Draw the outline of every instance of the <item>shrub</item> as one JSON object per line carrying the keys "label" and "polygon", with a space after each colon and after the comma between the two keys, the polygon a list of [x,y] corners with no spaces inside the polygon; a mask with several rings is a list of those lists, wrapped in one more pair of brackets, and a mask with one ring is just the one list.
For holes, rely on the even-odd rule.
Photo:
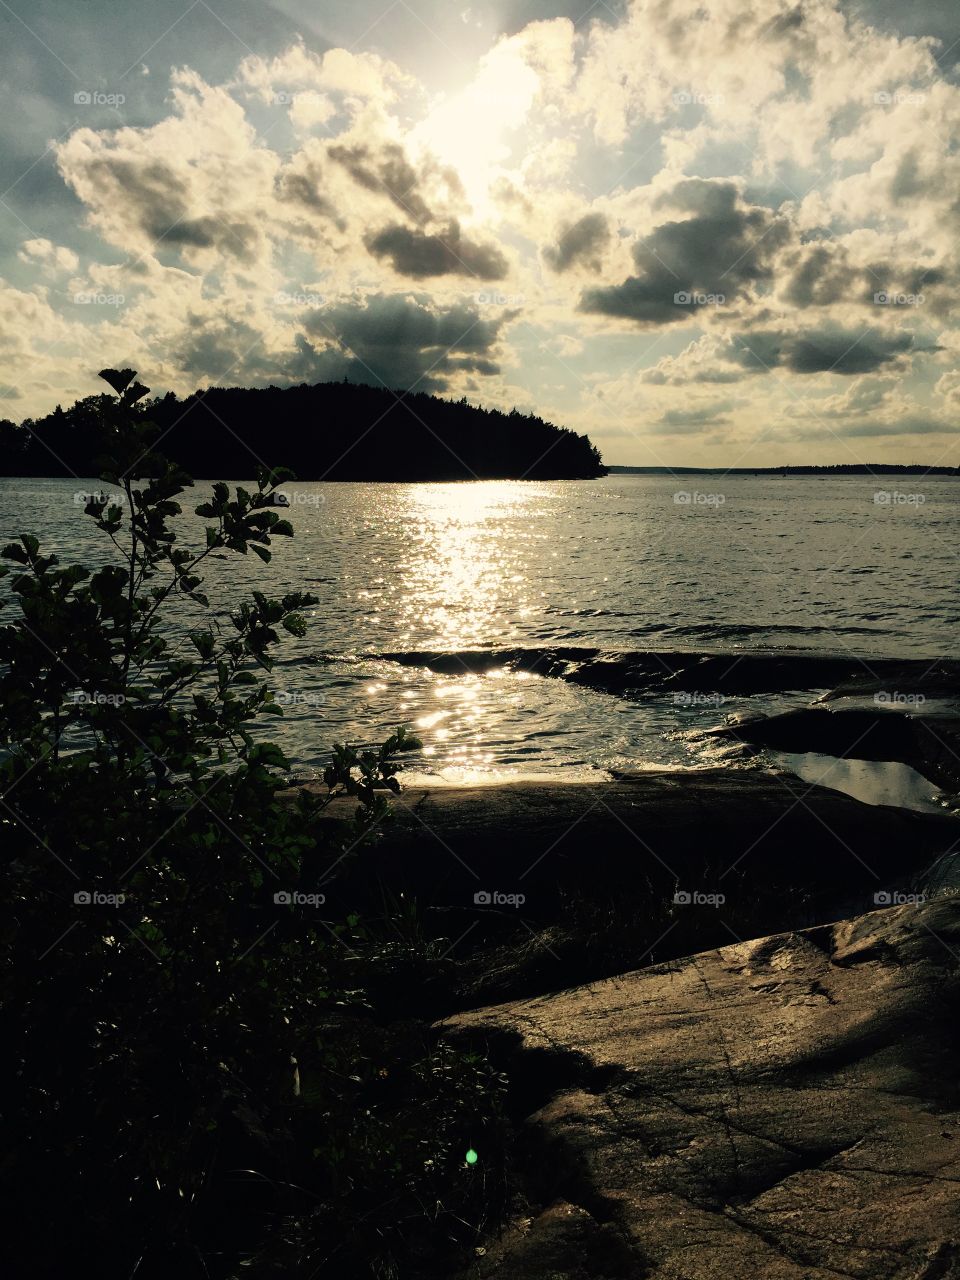
{"label": "shrub", "polygon": [[[442,1049],[423,1025],[389,1026],[368,995],[385,960],[356,918],[327,922],[309,900],[325,867],[359,843],[388,812],[385,794],[398,788],[396,756],[417,743],[401,728],[376,752],[336,747],[320,795],[280,796],[288,764],[279,748],[252,732],[259,716],[281,713],[264,679],[283,634],[302,636],[311,596],[295,592],[274,600],[257,591],[229,613],[213,609],[203,589],[203,561],[215,551],[270,559],[273,540],[294,532],[271,506],[271,496],[289,473],[261,471],[255,491],[218,484],[195,512],[205,521],[205,544],[191,551],[178,541],[179,497],[193,481],[154,450],[157,432],[138,403],[148,392],[128,369],[101,373],[117,394],[101,399],[102,479],[123,495],[91,494],[84,512],[108,541],[111,555],[98,569],[62,564],[27,533],[3,549],[7,609],[18,612],[0,628],[0,781],[6,912],[2,929],[6,1204],[19,1226],[12,1264],[29,1276],[66,1275],[79,1255],[95,1260],[100,1276],[228,1275],[266,1273],[283,1257],[284,1274],[343,1275],[390,1274],[413,1253],[446,1248],[480,1223],[487,1209],[462,1153],[483,1132],[496,1133],[499,1080],[484,1062]],[[347,830],[317,821],[324,808],[344,794],[357,802]]]}

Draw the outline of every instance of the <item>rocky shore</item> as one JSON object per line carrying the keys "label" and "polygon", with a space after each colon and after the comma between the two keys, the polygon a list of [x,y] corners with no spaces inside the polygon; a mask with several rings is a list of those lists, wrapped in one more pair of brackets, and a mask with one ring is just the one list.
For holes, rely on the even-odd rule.
{"label": "rocky shore", "polygon": [[515,1075],[521,1124],[515,1216],[463,1276],[540,1280],[615,1280],[720,1280],[733,1274],[776,1280],[953,1280],[960,1275],[960,1092],[956,1074],[960,997],[960,903],[951,897],[875,913],[837,924],[745,942],[573,990],[460,1015],[443,1024],[447,1036],[487,1049]]}
{"label": "rocky shore", "polygon": [[[921,890],[926,878],[949,857],[960,836],[958,818],[864,804],[836,791],[761,771],[713,769],[640,773],[634,777],[594,783],[516,783],[491,787],[410,789],[394,799],[390,819],[363,852],[317,868],[309,887],[324,893],[332,913],[368,910],[372,894],[415,904],[421,927],[432,937],[447,939],[461,999],[484,1000],[549,990],[737,940],[855,915]],[[353,811],[350,801],[331,806],[325,821],[344,824]]]}
{"label": "rocky shore", "polygon": [[[311,885],[324,893],[333,918],[381,899],[404,911],[441,963],[405,975],[397,1016],[434,1016],[441,1036],[489,1057],[509,1077],[509,1216],[457,1280],[619,1280],[719,1280],[732,1272],[780,1280],[960,1280],[960,1088],[956,1074],[960,997],[960,816],[871,804],[766,765],[644,772],[591,783],[520,782],[486,787],[412,787],[394,798],[389,819],[369,846],[314,871]],[[954,664],[858,664],[804,657],[802,675],[821,696],[807,709],[731,722],[711,731],[716,740],[752,752],[818,753],[828,758],[902,763],[955,795],[960,789],[959,672]],[[748,656],[737,671],[706,654],[655,671],[604,657],[553,654],[551,673],[620,692],[644,679],[691,689],[789,687],[798,674],[797,656]],[[352,803],[338,802],[322,821],[347,829]],[[876,695],[903,689],[901,702]]]}
{"label": "rocky shore", "polygon": [[416,1008],[438,1007],[440,1034],[488,1056],[510,1079],[509,1216],[457,1280],[720,1280],[731,1272],[780,1280],[960,1280],[960,1091],[955,1068],[960,1039],[960,902],[949,869],[960,835],[957,817],[907,813],[762,772],[714,770],[647,774],[608,783],[423,790],[402,794],[381,837],[356,865],[331,869],[326,892],[343,905],[374,883],[418,906],[424,928],[451,939],[449,983],[415,988]]}

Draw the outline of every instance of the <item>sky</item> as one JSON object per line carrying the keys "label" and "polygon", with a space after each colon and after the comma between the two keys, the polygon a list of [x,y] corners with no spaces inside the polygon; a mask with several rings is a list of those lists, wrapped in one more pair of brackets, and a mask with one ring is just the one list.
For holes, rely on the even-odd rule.
{"label": "sky", "polygon": [[355,0],[0,0],[0,417],[20,421],[100,390],[98,368],[132,366],[155,393],[343,379],[525,410],[591,435],[608,463],[672,466],[884,462],[960,465],[960,6],[949,0]]}

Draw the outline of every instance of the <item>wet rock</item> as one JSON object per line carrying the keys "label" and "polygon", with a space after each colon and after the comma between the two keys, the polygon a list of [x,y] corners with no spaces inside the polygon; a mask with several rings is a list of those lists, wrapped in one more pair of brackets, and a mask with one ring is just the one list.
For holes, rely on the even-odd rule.
{"label": "wet rock", "polygon": [[482,672],[504,667],[560,679],[612,694],[642,694],[648,692],[709,692],[737,695],[796,690],[838,690],[848,694],[922,687],[939,696],[960,696],[960,663],[951,660],[895,659],[862,660],[850,655],[827,655],[798,651],[714,653],[648,650],[619,652],[582,647],[560,647],[446,652],[408,651],[372,654],[367,656],[444,673]]}
{"label": "wet rock", "polygon": [[759,719],[743,720],[711,732],[706,736],[794,753],[814,752],[833,757],[904,763],[939,785],[953,791],[960,790],[960,716],[911,714],[878,706],[868,708],[835,708],[820,705]]}

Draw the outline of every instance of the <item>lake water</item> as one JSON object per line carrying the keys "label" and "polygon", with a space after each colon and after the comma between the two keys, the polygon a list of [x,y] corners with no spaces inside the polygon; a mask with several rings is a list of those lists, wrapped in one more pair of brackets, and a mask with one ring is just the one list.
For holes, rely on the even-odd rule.
{"label": "lake water", "polygon": [[[271,680],[288,711],[268,727],[304,773],[322,766],[331,742],[373,743],[399,722],[414,725],[426,745],[409,764],[415,775],[457,782],[540,775],[595,776],[603,769],[704,762],[703,750],[687,734],[737,713],[769,711],[810,701],[810,691],[678,706],[662,695],[623,699],[534,675],[501,669],[440,674],[377,657],[389,653],[586,646],[613,651],[797,649],[870,658],[952,656],[960,613],[956,558],[960,543],[960,482],[944,477],[699,477],[615,476],[592,482],[487,482],[411,485],[318,483],[286,486],[296,539],[277,541],[272,565],[232,556],[212,562],[207,578],[210,599],[234,602],[255,587],[272,592],[307,588],[319,597],[306,640],[288,642]],[[71,480],[0,480],[4,542],[26,529],[64,560],[101,558],[107,551],[74,496],[95,485]],[[191,515],[180,522],[187,545],[203,523]],[[198,483],[196,503],[210,486]]]}

